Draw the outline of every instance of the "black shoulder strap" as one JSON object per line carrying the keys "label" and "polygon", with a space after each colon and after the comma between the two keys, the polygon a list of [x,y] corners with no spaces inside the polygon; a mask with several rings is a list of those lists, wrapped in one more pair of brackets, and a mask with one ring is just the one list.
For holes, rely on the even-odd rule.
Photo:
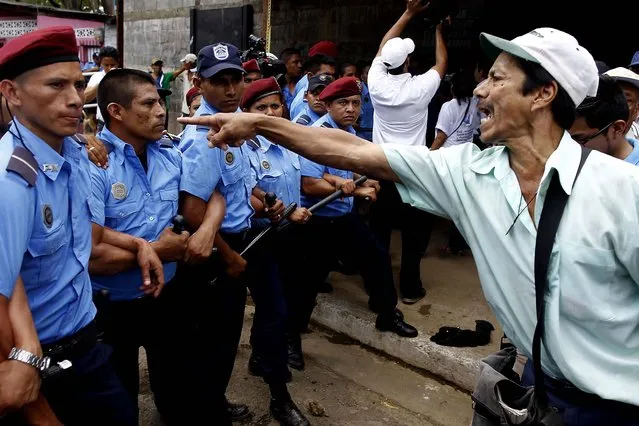
{"label": "black shoulder strap", "polygon": [[250,139],[246,140],[246,143],[251,149],[256,150],[260,149],[261,148],[261,144],[257,138],[252,138],[254,139]]}
{"label": "black shoulder strap", "polygon": [[333,126],[328,122],[326,121],[320,125],[320,127],[329,128],[333,128]]}
{"label": "black shoulder strap", "polygon": [[78,133],[72,136],[71,136],[76,142],[82,145],[86,145],[85,146],[89,143],[88,142],[84,135]]}
{"label": "black shoulder strap", "polygon": [[159,141],[159,144],[160,148],[172,148],[174,147],[174,143],[170,138],[166,137],[162,137]]}
{"label": "black shoulder strap", "polygon": [[32,153],[22,146],[16,146],[8,163],[6,170],[16,173],[28,182],[30,186],[35,186],[39,167]]}
{"label": "black shoulder strap", "polygon": [[[545,327],[545,305],[544,298],[548,282],[548,270],[550,258],[556,235],[568,198],[560,183],[558,174],[555,170],[549,186],[540,219],[536,240],[534,268],[535,274],[535,281],[537,324],[533,339],[533,361],[535,372],[535,394],[540,404],[546,406],[548,401],[541,364],[541,348]],[[581,160],[573,183],[573,187],[587,158],[592,150],[582,147]]]}
{"label": "black shoulder strap", "polygon": [[308,115],[304,114],[300,115],[296,121],[297,124],[305,125],[306,126],[310,124],[311,120],[311,119]]}

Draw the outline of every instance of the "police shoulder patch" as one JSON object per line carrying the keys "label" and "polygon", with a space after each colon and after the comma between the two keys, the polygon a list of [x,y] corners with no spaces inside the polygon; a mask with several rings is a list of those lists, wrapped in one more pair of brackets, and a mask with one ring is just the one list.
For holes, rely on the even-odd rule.
{"label": "police shoulder patch", "polygon": [[308,115],[304,114],[299,117],[298,118],[296,122],[298,124],[306,125],[310,124],[311,119],[310,118]]}
{"label": "police shoulder patch", "polygon": [[246,143],[248,147],[254,150],[257,150],[261,148],[261,144],[257,138],[253,138],[255,139],[250,139],[246,140]]}
{"label": "police shoulder patch", "polygon": [[234,155],[232,151],[228,150],[225,154],[225,160],[226,164],[230,165],[231,164],[234,162]]}
{"label": "police shoulder patch", "polygon": [[35,186],[39,167],[32,153],[25,148],[16,145],[7,166],[6,170],[16,173],[24,179],[31,186]]}
{"label": "police shoulder patch", "polygon": [[330,123],[326,121],[327,122],[322,123],[320,126],[320,127],[329,128],[333,128],[333,127]]}

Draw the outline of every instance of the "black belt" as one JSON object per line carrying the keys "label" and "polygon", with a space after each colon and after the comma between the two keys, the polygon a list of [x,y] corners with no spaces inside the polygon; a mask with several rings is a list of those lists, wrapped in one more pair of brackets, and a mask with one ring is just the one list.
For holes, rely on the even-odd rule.
{"label": "black belt", "polygon": [[93,319],[89,324],[70,336],[65,337],[55,342],[42,345],[43,354],[52,358],[55,360],[72,358],[84,354],[97,344],[97,329],[95,321]]}

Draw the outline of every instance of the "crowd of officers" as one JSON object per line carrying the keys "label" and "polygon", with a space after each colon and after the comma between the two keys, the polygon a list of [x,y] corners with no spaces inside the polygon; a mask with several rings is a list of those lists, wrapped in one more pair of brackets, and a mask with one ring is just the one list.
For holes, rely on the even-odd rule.
{"label": "crowd of officers", "polygon": [[[304,369],[300,334],[306,331],[316,298],[330,271],[347,264],[362,275],[378,330],[412,338],[418,334],[399,311],[388,249],[379,242],[358,211],[375,202],[380,186],[376,180],[310,161],[258,135],[239,148],[209,149],[206,139],[208,128],[188,125],[178,139],[166,133],[164,95],[151,74],[133,69],[114,69],[102,75],[95,94],[104,124],[96,139],[76,134],[83,107],[85,83],[77,57],[76,39],[71,27],[53,27],[15,38],[0,49],[0,88],[11,123],[0,144],[0,181],[6,196],[0,208],[0,310],[2,349],[0,353],[0,424],[137,425],[139,380],[138,351],[145,347],[154,402],[166,424],[228,424],[251,414],[247,406],[227,401],[225,394],[232,372],[241,333],[248,290],[255,305],[249,370],[269,384],[271,414],[283,425],[309,425],[287,390],[291,369]],[[273,78],[251,81],[236,46],[221,42],[204,47],[198,54],[194,88],[185,96],[194,116],[243,111],[291,119],[286,97],[297,97]],[[362,82],[354,77],[335,78],[330,60],[308,73],[298,114],[292,119],[300,125],[340,129],[353,134],[362,109]],[[277,228],[243,253],[255,236],[271,226]],[[342,194],[321,209],[311,207],[338,190]]]}

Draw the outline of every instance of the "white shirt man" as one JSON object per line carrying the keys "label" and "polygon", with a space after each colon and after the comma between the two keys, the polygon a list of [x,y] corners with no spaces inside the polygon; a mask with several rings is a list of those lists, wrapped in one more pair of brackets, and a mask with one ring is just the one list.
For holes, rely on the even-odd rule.
{"label": "white shirt man", "polygon": [[477,130],[480,124],[480,115],[477,109],[478,99],[474,97],[462,99],[453,99],[443,104],[439,114],[436,126],[436,130],[444,133],[447,137],[442,147],[446,148],[452,146],[472,142],[474,134]]}
{"label": "white shirt man", "polygon": [[371,100],[374,107],[373,142],[378,144],[387,143],[396,143],[406,145],[424,146],[426,141],[428,106],[438,89],[447,67],[447,50],[441,32],[441,24],[436,27],[436,64],[425,74],[414,76],[408,73],[409,55],[415,51],[415,44],[410,38],[402,39],[398,37],[409,22],[419,11],[408,9],[385,36],[381,43],[380,48],[369,70],[368,83]]}

